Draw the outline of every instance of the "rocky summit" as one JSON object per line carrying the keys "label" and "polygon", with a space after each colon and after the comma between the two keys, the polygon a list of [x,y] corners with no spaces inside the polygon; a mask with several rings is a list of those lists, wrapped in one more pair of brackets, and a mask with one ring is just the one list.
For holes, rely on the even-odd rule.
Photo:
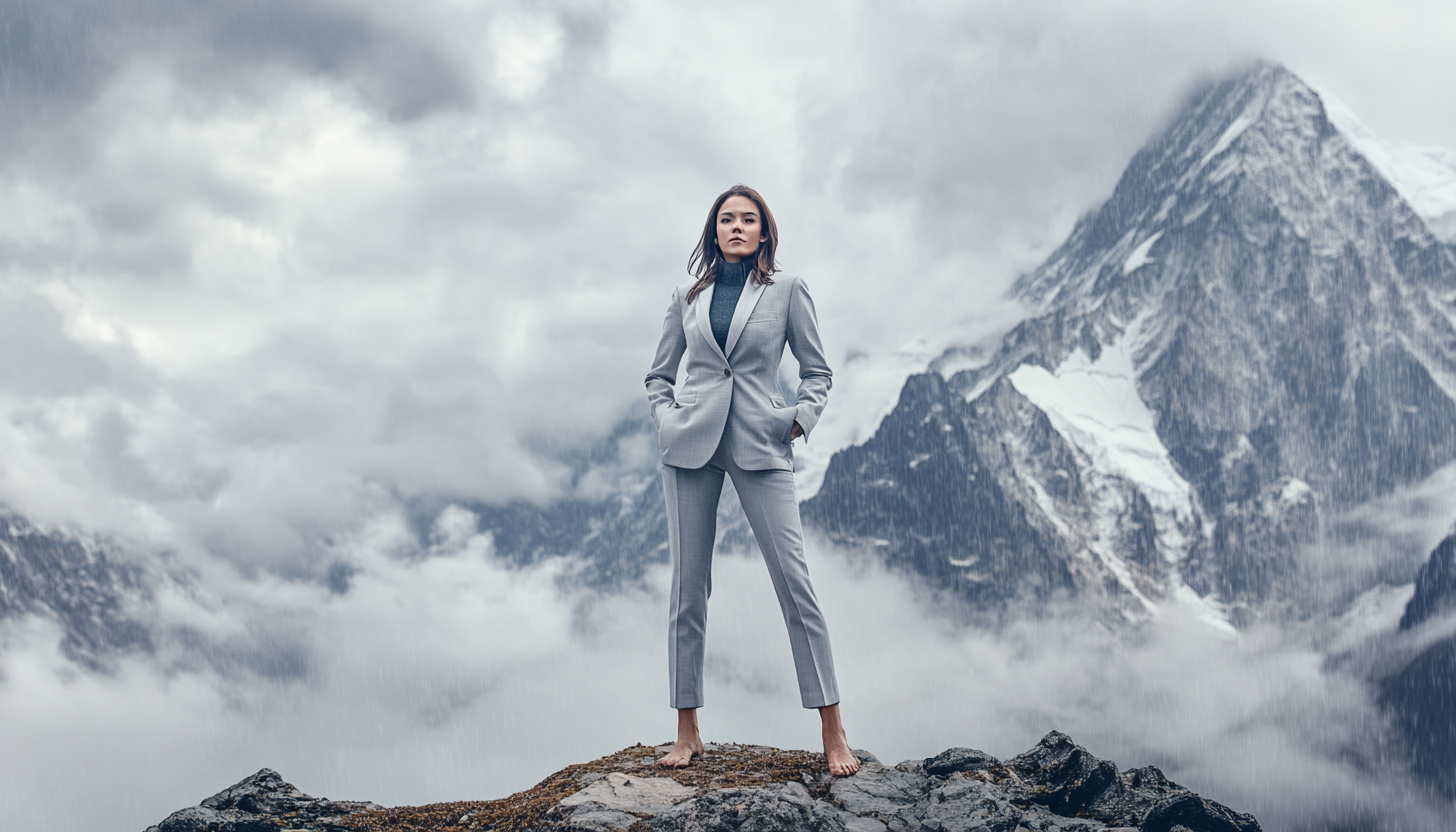
{"label": "rocky summit", "polygon": [[561,770],[527,791],[497,801],[470,801],[385,809],[369,804],[312,799],[266,769],[195,807],[178,812],[146,832],[253,832],[288,830],[383,832],[391,830],[501,830],[595,830],[599,832],[771,832],[775,830],[814,830],[818,832],[1091,832],[1099,830],[1162,832],[1256,832],[1261,828],[1254,818],[1203,798],[1167,779],[1155,766],[1119,772],[1115,764],[1098,758],[1055,730],[1028,751],[1004,762],[973,748],[952,748],[934,757],[886,767],[868,752],[855,751],[865,765],[850,778],[830,778],[821,754],[736,744],[711,744],[689,769],[661,770],[653,762],[670,747],[633,746],[603,758]]}
{"label": "rocky summit", "polygon": [[273,832],[277,830],[341,830],[339,823],[344,818],[364,811],[381,809],[377,804],[355,801],[336,801],[308,796],[284,780],[277,772],[265,768],[242,781],[203,801],[200,805],[175,812],[159,824],[148,828],[145,832]]}

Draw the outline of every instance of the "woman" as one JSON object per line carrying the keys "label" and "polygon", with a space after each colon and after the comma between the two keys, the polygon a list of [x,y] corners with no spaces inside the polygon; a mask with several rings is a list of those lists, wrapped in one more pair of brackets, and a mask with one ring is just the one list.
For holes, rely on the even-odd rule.
{"label": "woman", "polygon": [[[813,431],[826,402],[832,379],[820,342],[813,303],[801,278],[776,274],[777,227],[760,194],[740,184],[717,197],[688,267],[697,280],[674,291],[646,388],[658,431],[673,571],[669,628],[669,667],[672,707],[678,710],[677,742],[658,765],[683,768],[703,749],[695,712],[702,704],[703,655],[717,508],[725,474],[731,478],[768,567],[788,629],[803,705],[820,711],[825,754],[832,775],[852,775],[861,765],[850,751],[840,720],[837,688],[827,630],[808,576],[793,480],[792,441]],[[778,371],[786,343],[799,362],[801,379],[795,403],[786,403],[779,388]],[[675,394],[680,363],[685,377]]]}

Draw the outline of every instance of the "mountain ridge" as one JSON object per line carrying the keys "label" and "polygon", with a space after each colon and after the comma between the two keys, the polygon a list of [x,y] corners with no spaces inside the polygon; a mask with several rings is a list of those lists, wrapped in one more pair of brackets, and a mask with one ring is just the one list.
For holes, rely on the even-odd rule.
{"label": "mountain ridge", "polygon": [[[943,442],[887,436],[885,426],[913,429],[894,413],[868,442],[839,454],[804,512],[841,542],[865,546],[869,527],[895,527],[896,506],[962,490],[960,551],[948,551],[906,534],[879,546],[889,558],[943,582],[975,583],[970,602],[1006,604],[1024,584],[1045,582],[1048,557],[1085,573],[1074,594],[1109,601],[1111,610],[1136,617],[1161,599],[1197,596],[1209,611],[1225,611],[1238,622],[1295,609],[1301,558],[1319,543],[1326,515],[1420,480],[1456,457],[1456,260],[1390,184],[1329,121],[1317,93],[1281,66],[1264,63],[1195,93],[1185,110],[1135,155],[1108,201],[1079,221],[1067,241],[1011,290],[1039,311],[1009,332],[997,353],[971,367],[954,348],[930,365],[948,389],[937,402],[920,401],[926,382],[907,381],[897,410],[940,413]],[[988,394],[1044,414],[1055,430],[1048,436],[1033,423],[992,425],[976,402]],[[974,459],[939,475],[897,465],[906,448],[951,459],[966,457],[955,421],[978,449]],[[996,494],[964,492],[986,458],[1007,458]],[[998,554],[998,519],[1021,516],[1026,536]],[[1158,557],[1135,535],[1152,519]],[[888,481],[902,492],[894,497],[872,484]],[[1055,528],[1054,544],[1035,529]],[[965,562],[994,566],[966,573]],[[1067,491],[1047,475],[1079,487]]]}

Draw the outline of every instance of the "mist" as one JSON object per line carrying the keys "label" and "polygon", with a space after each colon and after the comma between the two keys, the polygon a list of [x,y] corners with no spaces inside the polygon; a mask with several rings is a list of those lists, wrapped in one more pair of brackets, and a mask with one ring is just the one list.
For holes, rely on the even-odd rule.
{"label": "mist", "polygon": [[[358,537],[338,544],[358,567],[342,596],[313,585],[271,580],[236,583],[225,600],[176,593],[160,603],[175,628],[153,657],[131,656],[109,675],[78,672],[56,653],[56,633],[35,621],[6,626],[0,664],[0,705],[8,731],[0,814],[26,829],[141,828],[266,766],[311,794],[399,805],[497,797],[528,787],[557,769],[632,745],[670,741],[673,724],[662,665],[667,573],[657,567],[642,587],[611,595],[573,588],[560,577],[574,565],[560,558],[522,569],[500,563],[469,512],[453,506],[440,514],[428,545],[421,549],[400,515],[380,515]],[[1022,617],[998,633],[967,629],[928,590],[869,559],[810,541],[811,568],[834,634],[850,742],[891,764],[962,745],[1009,759],[1055,728],[1123,768],[1153,764],[1198,793],[1256,814],[1268,830],[1316,829],[1326,820],[1366,818],[1370,829],[1439,829],[1443,823],[1396,771],[1364,755],[1381,724],[1366,683],[1331,666],[1310,637],[1259,627],[1234,636],[1199,621],[1196,610],[1169,602],[1152,625],[1115,634],[1070,612]],[[705,740],[813,749],[818,742],[816,715],[799,707],[787,641],[766,571],[755,553],[732,551],[717,557],[707,668],[708,702],[701,715]],[[1392,626],[1409,588],[1367,615],[1327,624],[1368,634]],[[265,645],[270,664],[248,654]]]}

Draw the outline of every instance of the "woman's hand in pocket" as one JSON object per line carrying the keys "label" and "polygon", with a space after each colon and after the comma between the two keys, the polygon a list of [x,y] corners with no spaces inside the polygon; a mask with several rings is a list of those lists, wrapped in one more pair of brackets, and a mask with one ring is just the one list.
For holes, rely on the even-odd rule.
{"label": "woman's hand in pocket", "polygon": [[792,441],[804,435],[804,431],[796,419],[791,432],[791,441]]}

